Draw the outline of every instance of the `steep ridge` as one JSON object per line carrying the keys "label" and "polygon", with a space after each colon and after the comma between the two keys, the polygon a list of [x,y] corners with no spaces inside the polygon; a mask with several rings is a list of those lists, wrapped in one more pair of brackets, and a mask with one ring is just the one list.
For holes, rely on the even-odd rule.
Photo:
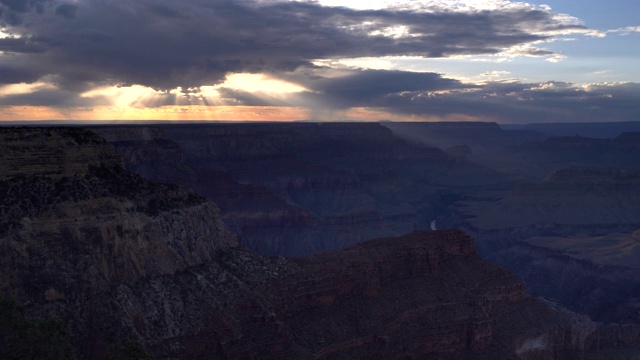
{"label": "steep ridge", "polygon": [[55,178],[70,176],[83,171],[89,166],[100,164],[107,166],[122,166],[122,159],[115,153],[108,150],[109,144],[102,139],[80,129],[74,128],[44,128],[44,129],[0,127],[0,170],[0,180],[5,180],[17,175],[29,176],[34,175],[40,175]]}
{"label": "steep ridge", "polygon": [[[484,261],[476,254],[474,240],[460,231],[418,232],[401,237],[372,240],[344,250],[302,258],[265,257],[238,247],[234,237],[226,230],[215,205],[180,187],[150,183],[115,166],[105,166],[97,162],[78,168],[73,176],[18,175],[2,181],[2,209],[16,209],[4,212],[3,222],[17,214],[18,219],[0,235],[0,291],[22,302],[30,315],[61,318],[72,330],[78,358],[103,359],[110,345],[136,339],[158,357],[194,359],[346,359],[377,358],[500,359],[581,359],[608,349],[627,354],[637,344],[638,327],[600,326],[583,317],[559,310],[525,296],[523,284],[506,271]],[[27,131],[64,140],[67,136],[64,129],[31,129]],[[31,188],[56,189],[52,196],[28,197]],[[82,144],[69,142],[70,151],[83,153]],[[86,131],[81,135],[99,141]],[[114,153],[106,146],[104,157]]]}
{"label": "steep ridge", "polygon": [[[125,171],[117,154],[105,140],[86,130],[63,128],[22,128],[18,129],[4,129],[3,149],[10,154],[3,166],[13,169],[19,164],[25,164],[25,173],[14,172],[15,176],[0,181],[1,224],[0,233],[0,289],[20,301],[32,304],[34,314],[47,315],[54,314],[65,319],[78,338],[78,343],[93,343],[95,339],[91,329],[94,320],[93,314],[105,311],[108,301],[105,297],[119,284],[133,284],[152,275],[172,274],[211,260],[219,249],[237,245],[236,238],[224,229],[216,206],[185,189],[172,185],[157,185]],[[40,166],[42,154],[53,154],[64,161],[56,161]],[[110,321],[106,313],[102,320],[107,328]]]}
{"label": "steep ridge", "polygon": [[417,233],[399,238],[383,239],[367,242],[341,252],[317,255],[309,258],[297,260],[304,270],[296,276],[294,298],[301,301],[287,306],[305,310],[287,322],[295,324],[301,333],[317,336],[318,329],[324,335],[313,348],[316,355],[322,357],[345,353],[355,358],[364,358],[377,355],[383,358],[402,355],[419,358],[431,354],[463,353],[479,355],[492,346],[497,308],[503,310],[513,304],[523,305],[526,301],[523,285],[507,273],[480,260],[475,254],[473,240],[459,232],[436,233]]}

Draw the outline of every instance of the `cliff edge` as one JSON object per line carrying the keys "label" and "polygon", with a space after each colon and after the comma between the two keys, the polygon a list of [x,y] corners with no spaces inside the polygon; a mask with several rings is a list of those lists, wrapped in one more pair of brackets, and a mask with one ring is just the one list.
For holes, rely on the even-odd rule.
{"label": "cliff edge", "polygon": [[[216,205],[179,186],[155,184],[123,170],[112,148],[88,131],[53,128],[4,129],[5,141],[3,149],[13,149],[9,168],[25,163],[26,172],[13,171],[0,180],[0,214],[3,226],[0,232],[0,291],[21,303],[29,316],[60,318],[71,331],[77,358],[104,359],[111,345],[136,340],[158,358],[194,359],[581,359],[602,349],[629,348],[637,345],[637,327],[600,327],[586,318],[563,311],[526,296],[523,284],[505,270],[484,261],[477,255],[473,239],[461,231],[416,232],[405,236],[368,241],[340,251],[299,258],[265,257],[239,247],[235,237],[226,230]],[[34,156],[49,152],[76,154],[62,171],[41,170],[31,157],[26,136],[39,146]]]}

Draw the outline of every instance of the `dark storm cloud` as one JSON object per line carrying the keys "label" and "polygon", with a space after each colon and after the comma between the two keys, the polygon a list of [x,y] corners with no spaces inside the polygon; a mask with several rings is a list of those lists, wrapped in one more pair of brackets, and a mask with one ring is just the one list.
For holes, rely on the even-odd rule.
{"label": "dark storm cloud", "polygon": [[0,51],[10,53],[20,53],[24,54],[33,53],[42,53],[46,51],[46,46],[28,37],[24,37],[20,38],[6,38],[0,39]]}
{"label": "dark storm cloud", "polygon": [[39,13],[43,13],[46,3],[50,2],[50,0],[0,0],[0,4],[4,5],[8,10],[23,13],[33,10]]}
{"label": "dark storm cloud", "polygon": [[[179,87],[184,89],[221,83],[230,72],[263,73],[304,86],[309,91],[285,97],[226,88],[217,90],[226,104],[316,107],[343,109],[354,107],[380,107],[396,113],[446,117],[458,115],[489,118],[510,122],[564,121],[569,115],[575,121],[608,120],[636,120],[640,114],[640,87],[636,84],[610,84],[583,88],[564,83],[533,84],[494,82],[481,85],[468,84],[433,73],[416,73],[403,71],[330,69],[312,65],[313,60],[361,57],[400,56],[440,57],[495,54],[511,47],[548,39],[551,33],[583,29],[559,19],[552,12],[525,7],[506,7],[500,10],[464,12],[415,12],[403,10],[358,10],[326,7],[310,2],[268,2],[217,0],[109,0],[83,0],[75,2],[51,0],[0,0],[0,27],[11,36],[0,40],[0,84],[31,83],[39,79],[57,87],[41,89],[29,94],[0,96],[0,105],[87,106],[109,102],[105,97],[83,98],[79,94],[99,86],[140,84],[163,90]],[[138,106],[157,106],[188,103],[193,99],[208,104],[208,100],[195,92],[194,98],[167,93]],[[518,52],[536,56],[547,56],[555,53],[532,46],[520,46]]]}
{"label": "dark storm cloud", "polygon": [[301,85],[311,91],[304,94],[307,103],[315,103],[330,104],[335,108],[342,108],[372,106],[378,106],[386,96],[408,92],[419,92],[460,88],[466,86],[457,80],[445,78],[436,73],[421,73],[391,70],[344,70],[337,75],[330,70],[324,77],[322,69],[302,69],[284,78]]}
{"label": "dark storm cloud", "polygon": [[402,71],[368,70],[363,70],[350,75],[334,79],[316,80],[314,88],[337,98],[346,100],[350,102],[354,102],[360,106],[368,106],[375,105],[376,100],[389,94],[417,91],[421,91],[438,90],[456,88],[461,86],[460,82],[456,80],[443,78],[441,75],[433,73],[418,73]]}
{"label": "dark storm cloud", "polygon": [[0,0],[0,27],[21,25],[27,13],[32,12],[40,14],[44,13],[47,6],[52,0]]}
{"label": "dark storm cloud", "polygon": [[465,115],[471,117],[496,119],[501,122],[520,123],[577,121],[636,121],[640,115],[640,84],[630,83],[580,86],[562,82],[550,82],[541,84],[509,83],[496,82],[461,90],[433,92],[408,92],[389,95],[379,101],[379,105],[394,110],[392,112],[419,115],[430,115],[450,118],[456,115]]}
{"label": "dark storm cloud", "polygon": [[384,108],[391,113],[450,119],[463,118],[474,118],[513,123],[579,121],[637,121],[640,115],[640,83],[608,83],[583,85],[563,82],[527,83],[513,81],[505,82],[496,81],[480,84],[466,83],[434,73],[419,73],[403,71],[377,70],[344,70],[337,76],[322,76],[323,68],[300,69],[287,79],[303,85],[309,90],[299,96],[299,104],[318,104],[322,107],[335,110],[362,107]]}
{"label": "dark storm cloud", "polygon": [[55,11],[56,14],[68,19],[71,19],[75,17],[77,9],[77,6],[72,4],[62,4],[57,7]]}
{"label": "dark storm cloud", "polygon": [[[492,54],[514,45],[528,43],[546,38],[540,32],[576,27],[558,22],[546,11],[526,9],[466,13],[454,12],[424,13],[395,10],[358,11],[346,8],[323,7],[314,3],[262,3],[250,1],[210,0],[186,0],[178,2],[165,0],[112,1],[84,0],[73,4],[51,0],[0,0],[1,19],[8,31],[40,42],[30,44],[25,40],[11,45],[11,51],[31,57],[24,67],[43,69],[45,73],[62,78],[60,82],[73,87],[74,82],[125,84],[140,84],[162,89],[220,83],[228,72],[270,72],[275,74],[292,70],[315,59],[342,58],[366,56],[411,55],[434,57],[469,54]],[[396,26],[402,26],[411,36],[382,36]]]}
{"label": "dark storm cloud", "polygon": [[9,66],[0,66],[0,85],[8,84],[25,83],[31,83],[39,79],[42,74],[35,73],[22,69],[16,69]]}
{"label": "dark storm cloud", "polygon": [[94,99],[83,98],[72,92],[57,90],[59,89],[41,89],[28,93],[8,95],[0,97],[0,106],[48,106],[46,107],[54,106],[58,108],[80,107],[84,107],[96,105],[96,100]]}

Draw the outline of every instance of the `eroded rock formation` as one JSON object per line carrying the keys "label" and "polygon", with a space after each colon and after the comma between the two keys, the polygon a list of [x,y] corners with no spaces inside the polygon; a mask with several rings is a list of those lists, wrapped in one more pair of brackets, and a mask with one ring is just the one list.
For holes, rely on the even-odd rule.
{"label": "eroded rock formation", "polygon": [[107,166],[122,166],[122,158],[112,151],[108,151],[111,147],[105,140],[81,129],[75,128],[22,128],[0,127],[0,170],[0,180],[5,180],[18,175],[27,176],[38,175],[56,178],[75,175],[79,172],[83,172],[90,166],[95,166],[101,164]]}
{"label": "eroded rock formation", "polygon": [[[136,339],[158,357],[193,359],[339,359],[383,358],[494,359],[579,359],[611,349],[620,352],[637,345],[637,326],[599,326],[588,319],[527,297],[523,284],[505,270],[485,262],[476,254],[474,240],[461,231],[416,232],[406,236],[368,241],[340,251],[299,258],[265,257],[239,247],[234,236],[226,230],[215,205],[181,187],[155,184],[128,173],[116,165],[97,162],[74,167],[74,174],[19,174],[1,181],[2,221],[12,223],[0,233],[0,291],[22,302],[30,315],[61,318],[70,327],[79,358],[102,359],[111,344]],[[30,134],[66,139],[65,130],[28,129]],[[82,144],[70,142],[71,151],[82,153]],[[106,159],[115,155],[108,145],[103,149]],[[79,133],[84,137],[99,141],[88,132]]]}
{"label": "eroded rock formation", "polygon": [[479,188],[502,186],[504,176],[436,148],[412,144],[396,136],[388,128],[376,123],[304,123],[264,124],[189,124],[173,126],[97,127],[91,129],[106,137],[123,157],[127,168],[153,181],[182,184],[217,203],[222,210],[225,223],[238,235],[242,244],[263,254],[293,256],[305,255],[343,247],[372,238],[405,234],[415,230],[428,229],[431,221],[455,199]]}

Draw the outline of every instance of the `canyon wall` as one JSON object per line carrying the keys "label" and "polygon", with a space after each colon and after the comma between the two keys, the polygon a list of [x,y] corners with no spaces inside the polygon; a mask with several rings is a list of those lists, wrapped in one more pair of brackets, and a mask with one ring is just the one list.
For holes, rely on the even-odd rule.
{"label": "canyon wall", "polygon": [[[98,161],[115,156],[114,150],[106,145],[102,154],[69,174],[20,174],[0,181],[0,193],[3,227],[0,237],[0,291],[21,303],[28,316],[60,318],[69,327],[78,358],[103,359],[113,345],[135,340],[159,358],[210,359],[355,359],[367,358],[506,359],[584,359],[599,356],[633,354],[638,344],[638,326],[599,325],[588,319],[526,296],[524,284],[507,271],[482,260],[475,251],[475,241],[462,231],[432,231],[368,241],[337,251],[297,258],[267,257],[239,247],[236,238],[226,229],[217,206],[183,187],[153,183],[125,171],[120,165]],[[59,137],[54,144],[66,143],[76,153],[82,153],[82,143],[62,141],[68,136],[63,129],[24,130],[43,137]],[[82,131],[81,136],[98,141],[91,133]]]}
{"label": "canyon wall", "polygon": [[225,223],[237,234],[242,244],[263,254],[293,256],[340,248],[372,238],[404,234],[415,230],[428,229],[432,220],[454,200],[480,188],[501,187],[508,180],[502,175],[432,147],[412,144],[394,135],[389,129],[376,123],[306,123],[264,124],[190,124],[170,126],[128,127],[94,127],[90,128],[108,139],[123,157],[126,168],[154,181],[182,184],[217,203],[222,210]]}
{"label": "canyon wall", "polygon": [[50,128],[22,128],[0,127],[0,170],[0,180],[5,180],[18,175],[40,175],[58,178],[72,175],[86,170],[88,166],[102,164],[109,166],[122,166],[122,158],[114,152],[108,150],[112,147],[103,139],[81,129],[75,128],[54,129]]}

